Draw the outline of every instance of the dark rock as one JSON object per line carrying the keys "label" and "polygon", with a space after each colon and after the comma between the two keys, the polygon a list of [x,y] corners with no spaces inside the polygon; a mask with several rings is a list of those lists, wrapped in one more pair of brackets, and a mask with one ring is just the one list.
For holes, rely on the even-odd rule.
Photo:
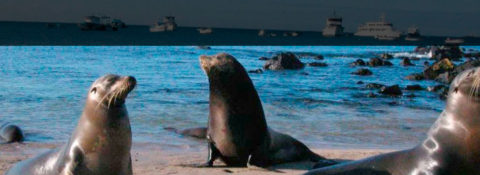
{"label": "dark rock", "polygon": [[438,94],[440,99],[445,100],[447,98],[449,90],[449,87],[444,85],[435,85],[437,86],[429,87],[427,89],[428,91],[437,93]]}
{"label": "dark rock", "polygon": [[403,66],[414,66],[413,62],[412,64],[409,58],[403,58],[403,59],[400,64]]}
{"label": "dark rock", "polygon": [[380,55],[380,58],[385,59],[392,59],[393,57],[393,55],[386,53],[384,53]]}
{"label": "dark rock", "polygon": [[366,86],[366,88],[373,89],[382,89],[380,88],[385,87],[385,85],[376,83],[368,83]]}
{"label": "dark rock", "polygon": [[430,67],[430,63],[427,61],[424,62],[424,67],[426,68]]}
{"label": "dark rock", "polygon": [[387,95],[397,96],[402,95],[402,92],[399,86],[398,85],[395,85],[391,86],[385,86],[380,89],[379,93]]}
{"label": "dark rock", "polygon": [[436,50],[432,52],[432,57],[437,60],[443,59],[446,58],[457,61],[461,59],[462,57],[462,52],[458,45],[443,45],[445,46],[441,46]]}
{"label": "dark rock", "polygon": [[425,78],[423,74],[415,73],[410,75],[409,75],[405,77],[405,79],[410,80],[424,80]]}
{"label": "dark rock", "polygon": [[424,88],[417,84],[415,85],[407,85],[405,89],[408,90],[423,90]]}
{"label": "dark rock", "polygon": [[448,87],[444,85],[435,85],[437,86],[432,86],[427,88],[428,91],[433,92],[437,92],[443,89],[448,89]]}
{"label": "dark rock", "polygon": [[316,67],[324,67],[329,66],[325,63],[321,62],[311,62],[313,63],[308,63],[309,66]]}
{"label": "dark rock", "polygon": [[322,55],[318,55],[314,57],[314,59],[319,60],[323,60],[324,58],[324,56]]}
{"label": "dark rock", "polygon": [[355,62],[351,63],[351,66],[364,66],[367,64],[361,59],[357,59]]}
{"label": "dark rock", "polygon": [[281,53],[273,57],[267,61],[266,62],[263,67],[265,68],[263,69],[274,70],[293,69],[303,69],[305,65],[292,53],[288,52],[286,53]]}
{"label": "dark rock", "polygon": [[361,69],[356,70],[358,71],[353,72],[353,74],[362,76],[366,76],[374,74],[370,71],[371,70],[361,68]]}
{"label": "dark rock", "polygon": [[455,67],[452,71],[441,74],[438,76],[437,76],[435,80],[443,83],[450,84],[457,75],[466,70],[476,67],[480,66],[480,60],[478,60],[474,59],[463,63]]}
{"label": "dark rock", "polygon": [[253,70],[249,70],[248,73],[259,73],[257,74],[263,73],[263,70],[261,69],[257,69]]}
{"label": "dark rock", "polygon": [[393,64],[391,62],[383,60],[379,58],[371,58],[369,62],[368,61],[368,65],[372,67],[383,66],[392,66]]}
{"label": "dark rock", "polygon": [[269,58],[265,57],[260,57],[259,60],[263,60],[264,61],[269,60]]}
{"label": "dark rock", "polygon": [[450,71],[454,69],[454,65],[449,59],[445,58],[436,62],[432,65],[424,70],[423,73],[423,74],[426,80],[427,79],[434,80],[437,76],[443,73]]}
{"label": "dark rock", "polygon": [[364,82],[363,81],[359,81],[355,84],[364,84]]}
{"label": "dark rock", "polygon": [[420,58],[416,57],[411,57],[408,59],[413,60],[420,60]]}
{"label": "dark rock", "polygon": [[431,53],[432,55],[431,59],[439,60],[441,59],[448,58],[452,60],[459,60],[462,56],[462,51],[459,47],[458,45],[445,45],[441,46],[420,46],[416,48],[414,52],[418,53],[425,54]]}

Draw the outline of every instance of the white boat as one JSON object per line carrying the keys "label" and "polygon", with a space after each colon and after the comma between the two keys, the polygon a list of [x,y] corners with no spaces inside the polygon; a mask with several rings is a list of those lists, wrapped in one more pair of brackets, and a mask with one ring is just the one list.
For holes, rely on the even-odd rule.
{"label": "white boat", "polygon": [[406,41],[419,41],[421,36],[420,37],[420,32],[418,28],[416,27],[412,27],[408,28],[407,32],[407,36],[405,38]]}
{"label": "white boat", "polygon": [[200,34],[211,34],[212,33],[212,29],[210,28],[199,28],[197,29]]}
{"label": "white boat", "polygon": [[456,38],[458,39],[447,38],[445,41],[446,44],[460,44],[464,43],[464,40],[462,39]]}
{"label": "white boat", "polygon": [[343,35],[344,33],[344,28],[342,25],[342,21],[343,21],[342,17],[340,17],[336,16],[335,10],[332,17],[328,18],[327,19],[325,28],[322,31],[322,35],[325,36],[330,37]]}
{"label": "white boat", "polygon": [[393,40],[397,39],[401,36],[401,32],[394,29],[392,23],[386,22],[385,17],[383,14],[380,21],[372,22],[368,22],[364,24],[359,26],[356,33],[354,34],[355,36],[370,37],[374,37],[378,39],[385,40]]}
{"label": "white boat", "polygon": [[265,36],[265,30],[261,29],[260,31],[259,29],[258,36]]}
{"label": "white boat", "polygon": [[176,30],[177,26],[176,22],[175,21],[175,17],[171,16],[165,16],[160,22],[160,20],[157,22],[152,26],[149,29],[150,32],[159,32],[172,31]]}

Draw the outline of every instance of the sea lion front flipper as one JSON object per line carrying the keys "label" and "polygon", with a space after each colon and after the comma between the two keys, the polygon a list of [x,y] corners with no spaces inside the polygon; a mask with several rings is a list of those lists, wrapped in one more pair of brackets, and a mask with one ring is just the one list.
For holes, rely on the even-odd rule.
{"label": "sea lion front flipper", "polygon": [[70,172],[66,174],[76,175],[81,173],[81,166],[79,165],[83,164],[84,159],[84,155],[82,150],[78,147],[74,147],[71,153],[72,153],[71,157],[70,158],[66,163],[65,161],[65,171],[68,172]]}
{"label": "sea lion front flipper", "polygon": [[207,161],[208,162],[195,166],[200,168],[203,167],[213,167],[213,164],[215,160],[221,156],[220,152],[218,150],[215,146],[214,143],[210,142],[208,144],[208,156]]}

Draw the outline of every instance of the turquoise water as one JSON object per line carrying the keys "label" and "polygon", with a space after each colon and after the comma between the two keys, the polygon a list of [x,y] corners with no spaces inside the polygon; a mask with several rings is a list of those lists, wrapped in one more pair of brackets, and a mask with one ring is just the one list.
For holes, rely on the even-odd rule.
{"label": "turquoise water", "polygon": [[[215,46],[208,50],[202,50],[195,47],[143,47],[139,46],[105,47],[67,47],[32,46],[28,47],[0,47],[0,122],[10,122],[20,125],[26,132],[28,142],[66,142],[73,130],[82,111],[88,87],[97,78],[107,73],[136,76],[138,85],[128,98],[126,104],[130,114],[134,142],[151,142],[176,147],[200,145],[197,140],[187,139],[164,130],[163,127],[174,127],[181,128],[205,126],[208,114],[208,80],[199,66],[198,57],[203,54],[211,55],[224,51],[233,55],[249,70],[261,68],[264,62],[257,59],[263,56],[270,57],[275,53],[281,51],[289,51],[304,55],[310,53],[323,54],[328,67],[309,67],[296,71],[266,71],[262,74],[250,74],[262,101],[269,126],[292,135],[312,147],[373,147],[392,148],[413,146],[421,139],[443,108],[444,103],[436,94],[425,91],[408,92],[404,90],[404,95],[415,94],[415,98],[402,97],[398,98],[387,97],[367,98],[367,93],[376,91],[355,83],[359,81],[381,83],[389,85],[398,84],[402,87],[412,84],[420,84],[425,87],[437,84],[431,81],[414,82],[403,79],[406,75],[423,70],[423,60],[413,61],[417,66],[403,67],[399,65],[400,59],[392,59],[395,66],[372,68],[373,76],[361,77],[349,74],[357,69],[348,64],[359,58],[367,59],[377,54],[386,52],[393,53],[413,51],[414,47],[398,46],[387,47],[355,46],[330,47],[324,46],[319,47],[239,46]],[[306,63],[316,61],[308,57],[302,57],[301,61]],[[388,105],[395,101],[397,105]]]}

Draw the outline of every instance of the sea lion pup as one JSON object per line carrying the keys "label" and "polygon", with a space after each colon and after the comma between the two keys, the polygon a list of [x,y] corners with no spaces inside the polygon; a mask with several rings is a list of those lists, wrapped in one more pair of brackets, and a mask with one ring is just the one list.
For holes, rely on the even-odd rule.
{"label": "sea lion pup", "polygon": [[20,142],[24,140],[24,136],[22,130],[18,126],[7,123],[0,125],[0,144],[7,143]]}
{"label": "sea lion pup", "polygon": [[324,158],[311,152],[305,145],[298,141],[287,135],[281,134],[268,129],[260,99],[252,82],[242,65],[232,56],[224,53],[213,56],[200,56],[200,63],[202,68],[208,76],[210,87],[210,98],[209,96],[210,111],[206,136],[208,141],[209,148],[208,161],[202,166],[212,166],[215,159],[219,158],[229,166],[235,166],[246,167],[250,157],[250,164],[263,167],[269,166],[274,164],[307,160],[324,160]]}
{"label": "sea lion pup", "polygon": [[68,143],[62,147],[52,150],[30,159],[18,163],[7,172],[6,175],[68,175],[72,174],[79,175],[131,175],[132,171],[130,154],[131,142],[131,129],[127,110],[125,104],[125,100],[129,92],[133,90],[136,84],[135,78],[128,76],[123,77],[109,74],[102,77],[96,80],[89,89],[84,109],[77,126]]}
{"label": "sea lion pup", "polygon": [[467,175],[480,174],[480,72],[480,68],[475,68],[463,72],[455,78],[450,87],[445,109],[430,129],[425,140],[417,146],[411,149],[380,155],[364,159],[313,170],[307,173],[309,175],[362,175],[364,174],[381,175]]}

